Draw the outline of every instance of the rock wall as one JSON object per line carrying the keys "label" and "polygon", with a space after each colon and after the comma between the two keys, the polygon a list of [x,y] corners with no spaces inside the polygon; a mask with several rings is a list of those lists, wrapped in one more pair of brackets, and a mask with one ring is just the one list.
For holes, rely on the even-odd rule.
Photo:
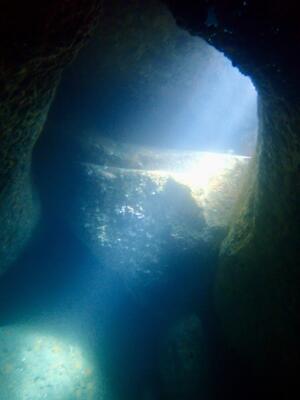
{"label": "rock wall", "polygon": [[38,218],[38,206],[37,201],[33,194],[30,170],[32,149],[42,129],[64,66],[71,61],[86,39],[90,30],[97,18],[100,8],[100,2],[93,0],[85,1],[77,0],[72,2],[66,1],[55,1],[50,3],[37,5],[33,0],[22,4],[16,1],[5,1],[1,8],[0,25],[0,43],[1,47],[0,74],[1,95],[0,100],[0,221],[1,225],[0,244],[0,273],[3,273],[16,258],[24,245],[29,239]]}
{"label": "rock wall", "polygon": [[300,355],[297,341],[300,331],[298,312],[300,303],[299,288],[299,274],[297,250],[299,246],[299,191],[300,129],[299,112],[300,108],[298,79],[299,61],[295,54],[300,36],[299,28],[296,22],[297,17],[296,4],[291,1],[286,2],[232,1],[223,2],[209,1],[200,3],[166,0],[179,23],[195,34],[200,35],[217,48],[225,53],[240,70],[251,77],[259,94],[259,134],[256,156],[232,223],[230,231],[223,245],[215,294],[218,312],[226,334],[232,345],[251,360],[256,369],[266,377],[281,376],[277,383],[286,381],[290,383],[299,369]]}

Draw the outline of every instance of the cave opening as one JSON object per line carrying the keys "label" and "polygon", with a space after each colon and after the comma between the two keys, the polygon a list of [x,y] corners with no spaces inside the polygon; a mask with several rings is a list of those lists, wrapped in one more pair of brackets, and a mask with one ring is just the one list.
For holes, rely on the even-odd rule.
{"label": "cave opening", "polygon": [[[11,305],[10,311],[2,314],[3,322],[11,324],[12,337],[21,355],[12,362],[20,365],[15,377],[23,376],[22,395],[32,399],[47,398],[55,400],[65,398],[88,399],[187,399],[241,397],[243,383],[251,380],[250,369],[224,343],[215,314],[212,293],[220,245],[226,234],[250,159],[255,150],[257,129],[256,92],[249,78],[244,76],[219,52],[201,40],[179,29],[170,13],[155,1],[148,7],[140,7],[134,2],[129,6],[120,1],[110,6],[92,40],[64,74],[44,128],[33,154],[34,179],[41,200],[42,221],[30,245],[20,259],[17,280],[13,268],[3,280],[3,302]],[[10,374],[12,363],[8,361],[13,345],[5,339],[4,373]],[[15,400],[19,394],[9,388],[5,395]],[[0,337],[7,337],[7,328],[0,331]],[[26,325],[30,317],[30,331]],[[254,397],[251,390],[246,396]]]}
{"label": "cave opening", "polygon": [[256,91],[250,79],[239,72],[224,55],[198,37],[191,36],[188,32],[179,28],[170,12],[157,1],[151,1],[147,7],[130,1],[127,5],[115,1],[106,6],[103,19],[93,38],[65,73],[51,110],[46,129],[56,133],[55,141],[60,136],[70,135],[70,141],[74,141],[79,135],[87,140],[92,137],[102,136],[118,142],[160,148],[228,153],[249,156],[254,153],[257,131],[257,96]]}
{"label": "cave opening", "polygon": [[[295,51],[299,45],[298,7],[296,1],[192,0],[100,0],[40,2],[9,0],[1,8],[0,113],[0,398],[7,400],[106,400],[239,399],[286,398],[299,391],[300,348],[299,343],[299,239],[300,59]],[[259,130],[255,146],[256,94],[250,81],[238,74],[238,70],[251,78],[259,95],[258,108]],[[237,69],[215,49],[224,53]]]}

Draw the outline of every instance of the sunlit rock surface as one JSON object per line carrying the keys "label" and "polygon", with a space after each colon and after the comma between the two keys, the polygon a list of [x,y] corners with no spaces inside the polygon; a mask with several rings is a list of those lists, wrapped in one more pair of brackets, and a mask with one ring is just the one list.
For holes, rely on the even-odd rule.
{"label": "sunlit rock surface", "polygon": [[43,331],[39,332],[30,327],[19,326],[0,327],[0,398],[4,400],[76,400],[96,400],[104,398],[104,385],[92,362],[85,354],[78,344],[71,341],[48,334]]}
{"label": "sunlit rock surface", "polygon": [[169,399],[182,399],[187,398],[192,399],[197,398],[200,394],[206,398],[208,394],[208,385],[209,363],[206,346],[205,339],[201,322],[197,315],[190,315],[176,322],[169,330],[166,336],[162,352],[160,369],[165,391]]}
{"label": "sunlit rock surface", "polygon": [[188,270],[190,263],[186,257],[199,257],[198,264],[208,265],[204,258],[209,258],[212,252],[216,252],[225,233],[240,187],[240,183],[248,163],[248,158],[224,154],[204,153],[149,149],[98,141],[92,152],[87,152],[94,163],[82,163],[82,176],[80,180],[80,188],[73,197],[73,211],[71,215],[71,222],[81,240],[87,244],[105,267],[115,269],[128,280],[138,280],[140,285],[148,287],[155,283],[161,286],[170,279],[170,272],[176,273],[181,269]]}

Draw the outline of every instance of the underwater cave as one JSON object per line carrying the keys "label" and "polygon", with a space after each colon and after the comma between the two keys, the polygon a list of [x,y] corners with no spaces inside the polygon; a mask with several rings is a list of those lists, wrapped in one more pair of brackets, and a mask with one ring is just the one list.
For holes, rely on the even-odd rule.
{"label": "underwater cave", "polygon": [[299,62],[294,53],[300,38],[294,2],[222,1],[163,0],[61,1],[37,5],[32,1],[17,6],[13,0],[4,4],[1,17],[0,191],[0,399],[11,400],[168,400],[288,398],[296,388],[300,364],[299,275],[297,250],[299,246],[299,147],[300,105],[298,76]]}

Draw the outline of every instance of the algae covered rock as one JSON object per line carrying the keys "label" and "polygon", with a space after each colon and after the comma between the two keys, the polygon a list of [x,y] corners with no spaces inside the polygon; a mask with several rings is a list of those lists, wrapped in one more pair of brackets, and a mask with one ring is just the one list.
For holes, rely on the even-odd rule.
{"label": "algae covered rock", "polygon": [[192,314],[178,321],[169,329],[164,342],[161,358],[161,365],[160,369],[165,393],[167,394],[167,398],[174,399],[197,399],[202,397],[207,399],[208,391],[209,361],[207,354],[206,344],[201,321],[197,315]]}

